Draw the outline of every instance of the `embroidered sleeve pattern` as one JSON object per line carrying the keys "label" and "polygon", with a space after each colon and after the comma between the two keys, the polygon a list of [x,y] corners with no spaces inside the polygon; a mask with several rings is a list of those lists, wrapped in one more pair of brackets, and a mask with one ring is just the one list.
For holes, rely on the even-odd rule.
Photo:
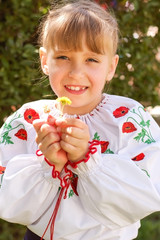
{"label": "embroidered sleeve pattern", "polygon": [[101,141],[100,138],[100,137],[97,132],[94,134],[94,136],[93,140],[99,141],[99,145],[101,146],[101,153],[108,154],[113,154],[114,153],[109,147],[109,141],[104,141],[106,140]]}
{"label": "embroidered sleeve pattern", "polygon": [[9,121],[9,122],[4,123],[3,127],[2,128],[2,132],[0,142],[0,144],[14,144],[14,143],[10,135],[10,134],[13,130],[17,129],[17,133],[15,135],[16,137],[21,138],[24,140],[27,140],[27,133],[25,129],[25,127],[22,123],[17,125],[13,127],[13,125],[12,125],[14,121],[23,117],[22,115],[17,112],[14,114],[13,115]]}
{"label": "embroidered sleeve pattern", "polygon": [[[146,118],[145,120],[146,111],[144,107],[143,106],[139,106],[136,108],[134,108],[131,110],[126,107],[123,106],[118,108],[113,112],[113,116],[116,118],[125,117],[130,113],[130,114],[127,119],[123,122],[122,127],[122,133],[125,134],[129,134],[135,132],[136,136],[134,134],[133,140],[139,143],[146,144],[150,145],[148,144],[154,143],[156,142],[152,135],[150,119]],[[144,160],[146,156],[145,155],[143,152],[141,152],[137,155],[132,157],[131,160],[135,161],[137,163],[140,161]],[[148,171],[142,168],[141,169],[148,175],[146,176],[150,177]]]}
{"label": "embroidered sleeve pattern", "polygon": [[[30,124],[32,124],[32,123],[35,119],[39,119],[39,114],[33,109],[30,108],[25,110],[24,114],[20,114],[18,111],[13,114],[8,120],[8,122],[4,123],[3,127],[2,128],[2,132],[0,142],[0,144],[14,144],[14,140],[13,138],[15,137],[24,141],[27,141],[27,132],[25,126],[22,122],[19,121],[19,122],[16,120],[23,119]],[[14,135],[13,134],[11,138],[11,134],[13,131],[15,132]]]}
{"label": "embroidered sleeve pattern", "polygon": [[124,133],[128,133],[136,131],[138,127],[141,131],[137,133],[137,136],[133,138],[138,142],[142,142],[148,144],[155,142],[155,141],[150,130],[150,121],[149,119],[145,120],[143,114],[141,114],[146,112],[146,111],[144,107],[140,106],[136,109],[130,110],[131,116],[130,115],[124,123],[123,122],[122,131]]}
{"label": "embroidered sleeve pattern", "polygon": [[152,135],[150,128],[150,121],[149,119],[145,120],[144,117],[143,112],[145,115],[146,111],[145,108],[141,106],[140,106],[136,109],[130,110],[127,108],[123,106],[118,108],[113,112],[113,116],[116,118],[119,118],[125,116],[129,111],[130,115],[125,121],[122,126],[122,133],[131,133],[135,131],[138,131],[139,128],[140,130],[141,131],[136,134],[138,135],[134,137],[134,141],[135,140],[138,142],[142,142],[148,144],[155,142],[155,140]]}

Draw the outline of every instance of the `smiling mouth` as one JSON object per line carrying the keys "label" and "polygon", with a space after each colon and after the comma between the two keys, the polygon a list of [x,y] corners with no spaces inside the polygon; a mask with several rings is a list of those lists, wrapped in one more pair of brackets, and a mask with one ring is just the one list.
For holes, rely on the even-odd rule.
{"label": "smiling mouth", "polygon": [[79,86],[65,85],[66,90],[72,93],[82,93],[86,91],[87,88],[88,90],[88,87],[80,86]]}

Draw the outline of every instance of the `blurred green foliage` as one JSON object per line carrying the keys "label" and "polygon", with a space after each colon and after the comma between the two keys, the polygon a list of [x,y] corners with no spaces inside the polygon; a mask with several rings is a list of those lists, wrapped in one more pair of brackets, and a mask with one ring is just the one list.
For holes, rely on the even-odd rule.
{"label": "blurred green foliage", "polygon": [[23,240],[25,234],[26,228],[27,227],[22,226],[17,224],[9,223],[0,219],[0,240]]}
{"label": "blurred green foliage", "polygon": [[124,1],[119,1],[118,7],[115,11],[119,23],[121,34],[121,39],[119,52],[120,58],[119,66],[118,66],[116,78],[112,81],[112,85],[111,92],[120,95],[124,95],[135,99],[139,101],[146,106],[150,105],[154,106],[160,104],[160,94],[159,96],[160,88],[160,35],[158,31],[160,31],[160,21],[157,19],[160,19],[160,0],[138,0],[126,1],[122,0]]}
{"label": "blurred green foliage", "polygon": [[50,93],[50,91],[47,87],[48,83],[42,84],[41,77],[42,75],[40,70],[39,63],[37,40],[37,27],[39,23],[41,16],[47,11],[48,1],[38,0],[23,0],[25,1],[17,0],[6,0],[4,1],[0,1],[0,70],[0,111],[1,115],[0,119],[2,124],[3,118],[7,116],[14,110],[24,103],[30,101],[41,98],[46,94]]}
{"label": "blurred green foliage", "polygon": [[[14,111],[25,102],[48,97],[53,97],[53,93],[48,85],[48,82],[42,75],[39,64],[37,37],[37,28],[42,17],[47,11],[50,0],[0,0],[0,92],[0,126],[3,122],[3,119]],[[120,44],[119,48],[120,62],[115,76],[109,88],[109,93],[127,96],[136,99],[146,106],[150,105],[154,106],[160,104],[160,81],[159,77],[160,73],[160,36],[157,32],[160,28],[160,0],[136,0],[102,1],[100,2],[114,3],[114,11],[119,23],[120,29]],[[142,225],[137,240],[158,240],[160,235],[160,219],[159,212],[148,217],[142,221]],[[25,227],[8,223],[4,221],[0,220],[0,240],[22,240],[25,232]],[[57,0],[55,2],[63,2],[63,0]]]}

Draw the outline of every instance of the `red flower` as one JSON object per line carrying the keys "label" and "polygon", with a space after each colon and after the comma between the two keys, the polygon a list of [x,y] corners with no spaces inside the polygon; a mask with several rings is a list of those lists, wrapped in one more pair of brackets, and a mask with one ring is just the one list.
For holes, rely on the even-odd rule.
{"label": "red flower", "polygon": [[144,159],[145,155],[142,153],[140,153],[140,154],[132,158],[133,161],[139,161]]}
{"label": "red flower", "polygon": [[1,166],[0,167],[0,174],[3,174],[6,168]]}
{"label": "red flower", "polygon": [[117,118],[121,117],[127,114],[129,110],[129,108],[122,106],[118,108],[113,112],[114,117]]}
{"label": "red flower", "polygon": [[32,124],[35,119],[39,119],[40,118],[38,113],[33,109],[30,108],[28,109],[24,112],[24,118],[28,123]]}
{"label": "red flower", "polygon": [[137,130],[134,125],[133,123],[129,122],[125,122],[122,127],[122,132],[124,133],[128,133],[133,132]]}
{"label": "red flower", "polygon": [[106,151],[109,144],[109,142],[107,141],[100,141],[101,149],[101,153],[104,153]]}
{"label": "red flower", "polygon": [[27,133],[25,129],[22,129],[18,130],[18,131],[15,135],[16,137],[23,140],[27,140]]}

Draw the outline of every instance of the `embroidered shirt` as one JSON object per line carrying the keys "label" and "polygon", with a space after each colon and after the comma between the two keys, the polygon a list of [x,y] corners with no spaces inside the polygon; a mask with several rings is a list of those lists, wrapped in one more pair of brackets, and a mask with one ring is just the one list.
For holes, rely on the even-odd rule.
{"label": "embroidered shirt", "polygon": [[[90,113],[83,115],[67,115],[64,117],[73,118],[79,118],[89,126],[90,134],[90,151],[87,153],[86,158],[74,164],[68,163],[66,167],[61,174],[55,174],[53,165],[48,164],[43,155],[37,152],[38,148],[35,139],[36,134],[32,124],[33,120],[40,118],[46,120],[50,111],[57,118],[60,112],[55,108],[55,100],[41,100],[25,104],[20,109],[7,119],[6,123],[2,126],[0,133],[0,217],[11,222],[27,225],[29,229],[38,235],[42,236],[55,208],[59,194],[68,176],[70,180],[64,192],[57,214],[55,221],[54,234],[54,240],[130,240],[136,238],[138,229],[140,225],[139,220],[156,211],[160,211],[160,176],[159,172],[160,164],[160,131],[159,127],[142,105],[131,99],[123,97],[103,94],[103,98],[100,104]],[[45,233],[44,239],[50,240],[50,228]]]}

